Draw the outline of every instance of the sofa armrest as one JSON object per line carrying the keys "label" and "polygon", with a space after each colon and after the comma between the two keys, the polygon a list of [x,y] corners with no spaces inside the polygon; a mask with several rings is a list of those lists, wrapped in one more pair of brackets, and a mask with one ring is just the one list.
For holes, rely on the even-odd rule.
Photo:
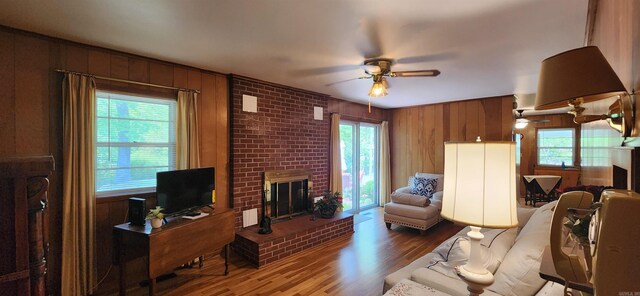
{"label": "sofa armrest", "polygon": [[[450,277],[424,267],[414,270],[411,276],[411,280],[451,295],[469,295],[469,291],[467,289],[467,284],[460,279]],[[482,295],[498,296],[500,295],[486,289]]]}
{"label": "sofa armrest", "polygon": [[431,261],[434,256],[434,253],[429,253],[415,260],[406,266],[386,276],[384,280],[383,293],[386,293],[392,287],[403,279],[410,279],[412,272],[417,269],[427,265]]}

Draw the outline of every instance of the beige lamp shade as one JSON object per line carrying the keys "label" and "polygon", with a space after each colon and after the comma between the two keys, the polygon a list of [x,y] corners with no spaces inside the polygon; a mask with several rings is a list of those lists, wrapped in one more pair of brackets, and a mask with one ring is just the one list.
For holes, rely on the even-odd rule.
{"label": "beige lamp shade", "polygon": [[478,142],[468,143],[449,142],[445,144],[444,189],[441,215],[446,219],[468,225],[491,228],[508,228],[518,225],[516,209],[516,171],[515,142]]}
{"label": "beige lamp shade", "polygon": [[585,103],[608,98],[625,93],[626,89],[614,71],[598,48],[594,46],[588,46],[567,51],[548,58],[542,62],[535,105],[535,110],[543,110],[567,107],[569,100],[578,99]]}

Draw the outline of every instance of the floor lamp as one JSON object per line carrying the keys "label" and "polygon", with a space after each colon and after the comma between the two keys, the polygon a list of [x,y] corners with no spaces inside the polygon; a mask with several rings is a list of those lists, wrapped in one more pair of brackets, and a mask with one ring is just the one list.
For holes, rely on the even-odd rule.
{"label": "floor lamp", "polygon": [[484,288],[490,286],[494,280],[493,274],[485,268],[481,258],[480,242],[484,236],[480,231],[481,227],[494,228],[509,228],[517,225],[516,200],[515,142],[449,142],[445,144],[444,183],[444,191],[441,215],[446,219],[471,226],[471,231],[467,233],[470,243],[470,253],[468,262],[464,265],[455,267],[459,277],[467,283],[470,295],[479,295],[484,292]]}

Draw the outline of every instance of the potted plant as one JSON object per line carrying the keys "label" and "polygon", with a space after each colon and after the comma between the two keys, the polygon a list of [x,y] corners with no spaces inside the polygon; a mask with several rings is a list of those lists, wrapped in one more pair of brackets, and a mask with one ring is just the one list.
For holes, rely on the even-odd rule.
{"label": "potted plant", "polygon": [[160,211],[165,210],[161,207],[157,205],[155,209],[151,209],[146,217],[146,219],[150,220],[152,228],[160,228],[162,225],[162,221],[164,217],[164,214]]}
{"label": "potted plant", "polygon": [[317,201],[314,206],[314,214],[319,213],[321,218],[332,218],[335,214],[336,210],[343,207],[342,202],[342,197],[340,192],[330,192],[328,189],[324,194],[323,198]]}

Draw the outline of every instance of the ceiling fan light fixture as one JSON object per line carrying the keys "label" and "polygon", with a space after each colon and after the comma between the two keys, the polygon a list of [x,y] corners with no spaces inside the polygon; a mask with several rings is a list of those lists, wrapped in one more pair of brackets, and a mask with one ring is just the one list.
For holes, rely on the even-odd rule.
{"label": "ceiling fan light fixture", "polygon": [[388,95],[388,94],[387,90],[382,81],[377,81],[375,82],[374,82],[369,92],[369,97],[382,97]]}
{"label": "ceiling fan light fixture", "polygon": [[516,121],[515,125],[515,129],[521,129],[525,128],[528,124],[528,121]]}

